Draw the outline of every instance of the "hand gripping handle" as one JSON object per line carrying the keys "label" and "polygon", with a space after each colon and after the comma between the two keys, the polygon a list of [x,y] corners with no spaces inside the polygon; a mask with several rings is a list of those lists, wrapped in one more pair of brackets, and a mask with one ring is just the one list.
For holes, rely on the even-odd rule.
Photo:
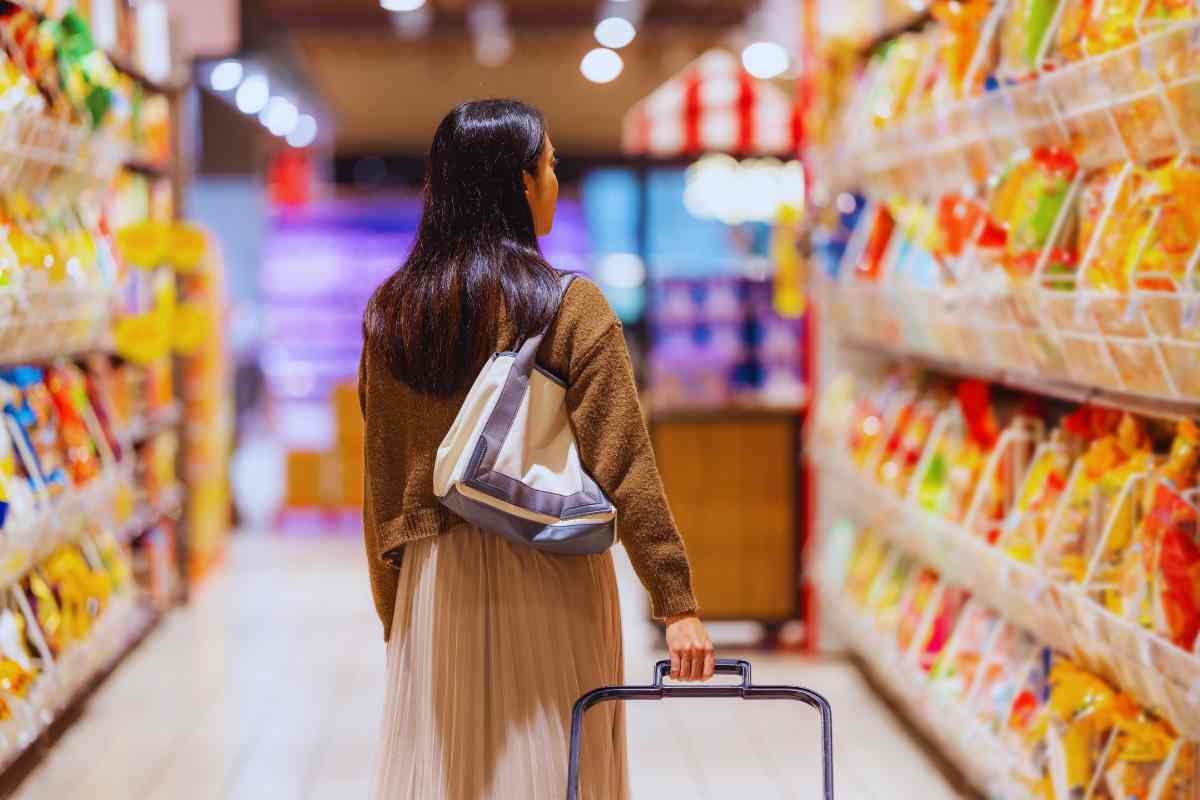
{"label": "hand gripping handle", "polygon": [[832,714],[830,705],[820,694],[800,687],[784,686],[753,685],[751,681],[751,665],[745,660],[718,659],[715,663],[715,673],[740,675],[742,681],[737,684],[668,684],[664,682],[670,671],[670,661],[658,661],[655,666],[653,683],[647,686],[613,686],[594,689],[578,699],[573,709],[568,768],[567,800],[578,800],[579,765],[583,717],[587,710],[600,703],[617,700],[660,700],[666,697],[714,697],[756,699],[785,699],[798,701],[817,709],[821,718],[823,778],[823,798],[833,800]]}

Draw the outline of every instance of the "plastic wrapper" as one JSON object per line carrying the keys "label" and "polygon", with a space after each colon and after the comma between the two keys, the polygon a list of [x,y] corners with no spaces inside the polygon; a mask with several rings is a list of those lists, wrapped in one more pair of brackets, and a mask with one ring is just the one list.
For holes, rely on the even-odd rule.
{"label": "plastic wrapper", "polygon": [[[1125,414],[1117,431],[1094,441],[1083,456],[1061,517],[1049,541],[1046,566],[1053,577],[1078,582],[1084,581],[1089,564],[1115,505],[1115,501],[1130,478],[1149,469],[1154,464],[1150,446],[1140,423],[1133,417]],[[1118,547],[1132,536],[1133,504],[1128,502],[1114,523],[1108,546]]]}
{"label": "plastic wrapper", "polygon": [[87,426],[86,417],[89,412],[86,382],[81,369],[68,362],[61,362],[48,370],[46,385],[55,405],[60,423],[63,449],[65,453],[66,467],[73,483],[78,486],[85,484],[97,476],[100,469],[100,456]]}
{"label": "plastic wrapper", "polygon": [[1122,549],[1115,549],[1098,577],[1102,595],[1100,599],[1110,611],[1147,627],[1154,627],[1186,649],[1190,649],[1200,625],[1200,594],[1188,590],[1186,582],[1179,581],[1179,568],[1185,576],[1192,569],[1200,569],[1200,552],[1189,554],[1188,541],[1195,540],[1197,517],[1195,508],[1184,496],[1185,487],[1193,487],[1200,458],[1200,430],[1190,419],[1180,422],[1170,453],[1164,463],[1153,471],[1140,498],[1142,517],[1132,541]]}
{"label": "plastic wrapper", "polygon": [[1036,72],[1042,65],[1042,60],[1052,38],[1053,28],[1060,0],[1012,0],[1004,22],[1001,38],[1001,72],[1009,78],[1020,78]]}
{"label": "plastic wrapper", "polygon": [[18,367],[0,372],[0,393],[4,393],[4,413],[14,424],[9,427],[22,437],[34,462],[26,467],[38,475],[27,475],[37,490],[39,481],[52,497],[60,493],[68,486],[68,476],[65,468],[56,409],[44,381],[43,370],[32,367]]}
{"label": "plastic wrapper", "polygon": [[981,605],[969,604],[960,616],[950,645],[936,656],[931,672],[931,685],[940,693],[953,698],[965,700],[974,684],[987,651],[997,630],[1002,623],[998,615],[990,609]]}
{"label": "plastic wrapper", "polygon": [[890,549],[885,539],[866,528],[860,533],[850,560],[843,588],[848,597],[858,606],[864,607],[869,599],[871,589],[887,564]]}
{"label": "plastic wrapper", "polygon": [[1026,474],[1015,506],[1008,520],[1003,546],[1008,556],[1022,563],[1035,564],[1050,525],[1056,508],[1069,479],[1072,461],[1064,446],[1055,443],[1042,449],[1032,462]]}

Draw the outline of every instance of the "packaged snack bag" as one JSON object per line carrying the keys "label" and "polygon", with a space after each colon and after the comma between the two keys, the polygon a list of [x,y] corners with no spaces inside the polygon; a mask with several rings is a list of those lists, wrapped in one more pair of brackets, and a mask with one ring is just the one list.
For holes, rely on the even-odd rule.
{"label": "packaged snack bag", "polygon": [[899,610],[896,628],[896,641],[901,652],[908,652],[918,632],[927,610],[931,603],[937,602],[941,591],[940,582],[935,571],[922,567],[916,575],[910,588]]}
{"label": "packaged snack bag", "polygon": [[972,692],[972,704],[984,725],[998,733],[1006,721],[1014,700],[1030,670],[1034,668],[1039,649],[1036,642],[1026,633],[1010,624],[1004,623],[980,669],[977,683]]}
{"label": "packaged snack bag", "polygon": [[1136,227],[1131,236],[1131,250],[1126,257],[1127,269],[1126,285],[1135,280],[1138,288],[1157,291],[1173,291],[1180,287],[1185,277],[1188,265],[1200,241],[1200,164],[1193,157],[1181,156],[1156,168],[1149,170],[1137,184],[1138,192],[1135,202]]}
{"label": "packaged snack bag", "polygon": [[64,622],[60,607],[52,589],[39,571],[35,569],[27,577],[24,583],[24,590],[40,629],[52,656],[57,656],[62,652],[68,641],[64,627]]}
{"label": "packaged snack bag", "polygon": [[943,586],[940,595],[935,597],[936,610],[927,630],[918,643],[918,665],[926,672],[930,672],[949,643],[968,599],[967,592],[960,587]]}
{"label": "packaged snack bag", "polygon": [[939,397],[924,397],[914,402],[903,426],[898,427],[880,464],[877,478],[881,486],[900,495],[905,493],[926,445],[938,415],[943,407]]}
{"label": "packaged snack bag", "polygon": [[82,371],[73,364],[63,361],[48,370],[47,377],[47,387],[58,414],[67,469],[74,485],[79,486],[89,482],[98,474],[100,467],[99,454],[85,421],[88,403],[86,383]]}
{"label": "packaged snack bag", "polygon": [[857,280],[875,281],[879,279],[882,263],[895,227],[895,219],[884,204],[879,204],[876,208],[874,215],[868,222],[870,226],[867,240],[859,261],[855,267],[854,275]]}
{"label": "packaged snack bag", "polygon": [[1002,71],[1008,78],[1020,78],[1037,72],[1042,65],[1040,61],[1051,34],[1055,16],[1058,10],[1059,0],[1014,0],[1005,18],[1001,42]]}
{"label": "packaged snack bag", "polygon": [[[1119,703],[1117,707],[1115,737],[1104,765],[1103,782],[1092,797],[1116,800],[1151,800],[1154,796],[1154,784],[1174,748],[1177,737],[1165,724],[1148,716],[1144,711],[1131,704]],[[1172,797],[1176,795],[1166,794],[1162,797]]]}
{"label": "packaged snack bag", "polygon": [[869,598],[869,593],[887,562],[890,549],[886,541],[870,529],[864,529],[860,534],[849,567],[844,586],[844,590],[848,597],[860,607],[865,605]]}
{"label": "packaged snack bag", "polygon": [[[1164,602],[1163,554],[1167,555],[1167,568],[1173,571],[1177,563],[1171,560],[1186,555],[1189,532],[1195,533],[1197,515],[1194,506],[1186,498],[1185,492],[1195,485],[1197,467],[1200,463],[1200,429],[1190,419],[1179,422],[1176,437],[1167,460],[1150,475],[1140,500],[1143,515],[1133,540],[1123,549],[1110,548],[1113,556],[1105,562],[1100,582],[1104,590],[1102,601],[1113,612],[1148,627],[1152,626],[1174,640],[1176,634],[1187,641],[1182,646],[1188,649],[1195,640],[1195,624],[1186,621],[1192,614],[1187,610],[1193,603],[1187,599],[1186,583],[1175,583],[1175,592],[1169,593],[1170,600]],[[1174,626],[1167,621],[1167,606],[1173,607]],[[1154,624],[1157,617],[1162,625]]]}
{"label": "packaged snack bag", "polygon": [[917,503],[925,510],[955,522],[961,522],[966,514],[988,454],[998,438],[997,422],[990,406],[987,384],[977,381],[962,381],[958,388],[958,403],[964,424],[962,430],[952,429],[938,442],[924,474],[918,477]]}
{"label": "packaged snack bag", "polygon": [[875,620],[877,627],[886,634],[894,633],[900,616],[902,604],[918,570],[914,561],[903,555],[895,560],[872,589],[868,610]]}
{"label": "packaged snack bag", "polygon": [[1113,734],[1118,714],[1136,713],[1137,709],[1127,697],[1119,695],[1102,681],[1065,660],[1058,660],[1051,669],[1051,687],[1048,705],[1049,715],[1046,734],[1048,771],[1055,798],[1085,797],[1094,777],[1101,765],[1101,759],[1109,738]]}
{"label": "packaged snack bag", "polygon": [[1145,180],[1144,170],[1128,165],[1116,165],[1099,171],[1084,182],[1080,197],[1080,247],[1085,256],[1083,282],[1089,288],[1117,292],[1127,292],[1133,270],[1148,238],[1154,213],[1146,204],[1137,202]]}
{"label": "packaged snack bag", "polygon": [[[4,413],[15,425],[16,431],[22,436],[35,463],[27,467],[35,471],[52,498],[66,489],[68,478],[64,465],[56,409],[44,382],[44,374],[41,369],[24,366],[0,371],[0,394],[4,401]],[[37,489],[33,475],[25,475]]]}
{"label": "packaged snack bag", "polygon": [[974,684],[986,649],[992,644],[992,638],[1001,624],[999,616],[986,606],[970,603],[964,609],[952,638],[951,645],[936,656],[931,673],[931,685],[938,691],[949,696],[965,700]]}
{"label": "packaged snack bag", "polygon": [[1098,542],[1111,515],[1117,512],[1108,546],[1118,548],[1129,541],[1133,531],[1135,502],[1129,502],[1117,510],[1114,503],[1125,484],[1133,475],[1147,471],[1154,463],[1149,441],[1136,418],[1125,414],[1116,432],[1094,441],[1082,457],[1081,468],[1048,547],[1047,567],[1055,578],[1081,582],[1084,578]]}
{"label": "packaged snack bag", "polygon": [[1050,443],[1039,451],[1023,480],[1021,489],[1015,507],[1006,522],[1003,546],[1009,557],[1021,562],[1031,564],[1035,562],[1058,504],[1068,482],[1073,462],[1065,445],[1060,431],[1056,431]]}
{"label": "packaged snack bag", "polygon": [[992,7],[990,0],[935,0],[929,10],[942,25],[938,60],[944,67],[948,90],[941,99],[952,100],[977,94],[983,90],[984,80],[992,65],[987,58],[981,65],[968,86],[967,82],[972,62],[978,51],[984,27]]}

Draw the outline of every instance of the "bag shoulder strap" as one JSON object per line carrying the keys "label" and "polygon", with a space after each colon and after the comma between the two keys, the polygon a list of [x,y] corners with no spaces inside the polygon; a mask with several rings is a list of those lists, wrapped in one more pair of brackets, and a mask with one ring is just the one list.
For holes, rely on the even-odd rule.
{"label": "bag shoulder strap", "polygon": [[568,290],[576,275],[572,273],[564,273],[560,278],[560,289],[558,305],[546,326],[536,334],[526,339],[519,348],[515,361],[514,368],[526,375],[531,373],[535,365],[536,355],[545,336],[557,317]]}

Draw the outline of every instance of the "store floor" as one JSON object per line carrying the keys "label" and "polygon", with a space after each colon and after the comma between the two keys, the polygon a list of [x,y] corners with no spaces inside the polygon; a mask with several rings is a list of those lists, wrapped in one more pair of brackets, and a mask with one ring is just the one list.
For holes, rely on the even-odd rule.
{"label": "store floor", "polygon": [[[16,800],[51,800],[85,796],[91,800],[241,800],[350,800],[367,796],[369,765],[381,706],[384,652],[369,600],[359,542],[352,538],[307,540],[245,535],[238,537],[225,567],[202,588],[188,608],[175,613],[112,675],[17,790]],[[634,797],[740,798],[819,797],[818,725],[809,708],[798,704],[711,700],[633,704],[629,714],[629,741]],[[826,694],[834,705],[838,798],[953,797],[955,793],[852,667],[835,660],[811,662],[789,657],[752,656],[757,682],[800,682]],[[655,658],[653,630],[640,621],[635,579],[621,557],[627,636],[627,677],[643,683]]]}

